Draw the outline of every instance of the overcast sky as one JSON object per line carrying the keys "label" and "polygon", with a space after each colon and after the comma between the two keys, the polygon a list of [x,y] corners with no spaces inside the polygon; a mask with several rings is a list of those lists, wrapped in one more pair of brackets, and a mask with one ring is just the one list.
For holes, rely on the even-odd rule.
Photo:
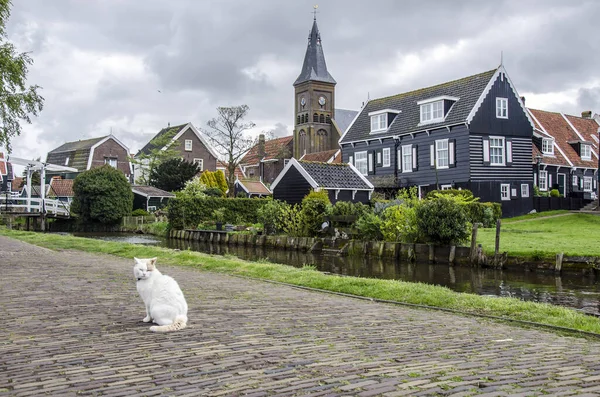
{"label": "overcast sky", "polygon": [[[256,131],[273,131],[278,137],[293,133],[293,83],[300,72],[312,22],[314,1],[242,0],[14,0],[8,27],[9,38],[22,51],[30,52],[34,62],[28,74],[28,83],[40,85],[46,102],[43,111],[13,142],[13,156],[45,160],[47,152],[69,141],[113,134],[135,153],[163,127],[190,122],[203,129],[216,114],[216,106],[250,105],[248,120],[257,123]],[[324,0],[319,3],[317,19],[329,72],[336,80],[336,107],[358,110],[367,97],[376,98],[436,84],[497,68],[503,51],[504,65],[519,94],[525,96],[529,107],[578,115],[585,109],[600,113],[600,44],[598,22],[600,1],[556,0],[451,0],[376,0],[369,2],[354,0]]]}

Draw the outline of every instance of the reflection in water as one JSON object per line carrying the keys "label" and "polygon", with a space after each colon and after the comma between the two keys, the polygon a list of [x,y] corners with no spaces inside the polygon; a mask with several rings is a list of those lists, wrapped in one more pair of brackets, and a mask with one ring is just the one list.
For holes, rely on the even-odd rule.
{"label": "reflection in water", "polygon": [[352,276],[371,278],[394,279],[445,286],[456,291],[492,296],[513,297],[529,301],[542,302],[578,308],[589,314],[600,315],[600,288],[594,275],[582,275],[564,274],[559,278],[551,272],[527,272],[465,267],[450,267],[445,264],[401,263],[387,259],[364,257],[342,257],[318,255],[296,251],[274,250],[266,250],[262,247],[253,247],[213,244],[173,239],[165,240],[155,236],[123,234],[100,235],[78,234],[82,236],[117,241],[123,241],[139,244],[157,245],[184,250],[188,249],[218,255],[230,255],[253,261],[265,259],[271,262],[300,267],[306,264],[315,265],[319,271]]}

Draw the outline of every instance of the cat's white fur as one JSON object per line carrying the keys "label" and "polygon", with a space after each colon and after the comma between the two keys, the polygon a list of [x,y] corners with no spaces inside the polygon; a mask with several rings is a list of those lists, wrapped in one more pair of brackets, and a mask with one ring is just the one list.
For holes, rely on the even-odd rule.
{"label": "cat's white fur", "polygon": [[188,320],[187,315],[188,307],[184,296],[178,284],[172,277],[162,274],[156,267],[157,258],[143,259],[134,258],[135,264],[133,269],[134,275],[137,280],[137,289],[146,307],[146,317],[141,321],[148,322],[153,322],[159,325],[150,327],[150,330],[154,332],[167,332],[179,330],[185,328]]}

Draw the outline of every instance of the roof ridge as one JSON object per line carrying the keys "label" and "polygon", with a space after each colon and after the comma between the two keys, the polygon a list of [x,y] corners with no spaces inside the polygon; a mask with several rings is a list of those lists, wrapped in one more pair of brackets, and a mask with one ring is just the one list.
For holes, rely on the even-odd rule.
{"label": "roof ridge", "polygon": [[392,98],[395,98],[407,96],[414,94],[420,91],[428,90],[460,82],[464,80],[470,79],[488,74],[493,74],[499,69],[497,68],[490,70],[472,75],[441,83],[435,85],[412,90],[397,94],[379,98],[374,99],[369,102],[388,100]]}

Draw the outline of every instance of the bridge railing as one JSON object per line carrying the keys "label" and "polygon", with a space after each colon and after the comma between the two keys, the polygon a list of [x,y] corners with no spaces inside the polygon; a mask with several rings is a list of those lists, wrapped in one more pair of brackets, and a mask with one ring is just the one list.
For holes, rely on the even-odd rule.
{"label": "bridge railing", "polygon": [[[41,205],[42,201],[41,198],[31,198],[31,199],[1,195],[0,198],[0,213],[27,213],[25,212],[37,213],[41,213]],[[70,203],[69,203],[54,199],[45,199],[44,202],[45,212],[48,214],[60,215],[65,216],[70,216]]]}

